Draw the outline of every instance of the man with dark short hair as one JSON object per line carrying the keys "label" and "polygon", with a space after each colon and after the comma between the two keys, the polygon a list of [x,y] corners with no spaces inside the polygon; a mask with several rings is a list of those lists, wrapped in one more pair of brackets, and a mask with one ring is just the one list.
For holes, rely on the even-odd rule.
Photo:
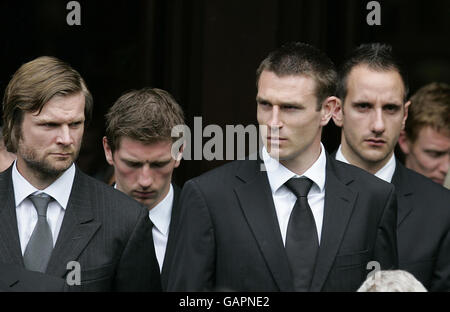
{"label": "man with dark short hair", "polygon": [[337,162],[329,157],[320,141],[322,129],[330,119],[337,100],[334,95],[336,76],[333,63],[318,49],[303,43],[290,43],[269,54],[257,70],[257,116],[264,145],[261,159],[235,161],[206,173],[185,183],[180,199],[181,214],[173,264],[168,287],[169,291],[206,291],[217,290],[240,291],[356,291],[367,276],[366,266],[371,261],[377,261],[383,269],[397,268],[395,227],[396,219],[396,206],[393,186],[378,179],[358,168]]}
{"label": "man with dark short hair", "polygon": [[151,229],[146,210],[127,196],[81,172],[74,163],[79,153],[85,126],[91,115],[93,103],[91,95],[81,75],[66,63],[54,57],[40,57],[21,66],[13,76],[6,89],[3,101],[3,133],[8,151],[17,154],[17,160],[0,176],[0,263],[11,264],[52,276],[65,279],[70,272],[68,290],[81,291],[160,291],[158,271],[152,272],[148,240],[151,235]]}
{"label": "man with dark short hair", "polygon": [[115,187],[144,205],[149,211],[149,217],[153,225],[152,230],[155,255],[157,260],[156,264],[161,272],[162,289],[166,288],[170,264],[174,250],[176,225],[178,217],[178,201],[180,189],[171,182],[174,169],[179,166],[182,153],[182,146],[173,156],[172,151],[173,144],[178,138],[172,136],[172,129],[177,126],[182,126],[184,122],[182,109],[171,95],[166,91],[155,88],[146,88],[139,90],[129,91],[120,97],[109,110],[106,116],[106,135],[103,139],[103,145],[107,162],[114,167]]}
{"label": "man with dark short hair", "polygon": [[408,86],[406,76],[401,65],[392,52],[392,47],[386,44],[374,43],[358,46],[343,63],[339,72],[339,81],[338,96],[341,100],[333,116],[334,123],[342,128],[341,144],[336,154],[336,159],[357,166],[394,185],[396,192],[398,206],[397,229],[397,238],[399,262],[399,268],[411,272],[429,291],[450,291],[450,192],[441,186],[403,166],[394,156],[394,148],[407,119],[410,103],[407,99]]}

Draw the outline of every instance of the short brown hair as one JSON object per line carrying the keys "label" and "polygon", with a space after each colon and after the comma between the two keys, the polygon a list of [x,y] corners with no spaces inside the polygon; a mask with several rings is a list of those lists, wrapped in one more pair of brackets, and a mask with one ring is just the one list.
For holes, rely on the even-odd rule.
{"label": "short brown hair", "polygon": [[333,62],[329,59],[327,55],[313,46],[302,42],[291,42],[282,46],[278,49],[272,52],[262,61],[257,70],[256,75],[256,83],[258,88],[259,79],[261,74],[264,70],[272,72],[281,77],[292,75],[306,75],[311,77],[315,80],[316,84],[315,94],[318,101],[316,107],[318,111],[322,108],[322,103],[327,97],[335,95],[337,77],[337,73]]}
{"label": "short brown hair", "polygon": [[411,104],[409,108],[408,115],[405,125],[405,131],[408,138],[413,142],[416,140],[419,132],[423,127],[428,126],[439,132],[443,132],[450,136],[450,85],[444,83],[434,82],[421,87],[411,98]]}
{"label": "short brown hair", "polygon": [[184,125],[183,111],[179,105],[169,93],[163,90],[155,88],[146,88],[138,90],[133,90],[126,93],[119,98],[109,110],[106,116],[106,137],[110,147],[113,152],[120,146],[120,141],[121,137],[127,137],[145,143],[150,143],[165,140],[170,140],[175,141],[177,138],[172,137],[172,128],[178,125]]}
{"label": "short brown hair", "polygon": [[85,124],[91,119],[93,102],[92,97],[83,79],[77,71],[73,69],[70,65],[54,57],[43,56],[24,64],[17,70],[8,84],[5,90],[3,101],[3,134],[6,147],[9,152],[17,152],[17,143],[21,134],[21,127],[24,112],[41,112],[43,106],[55,96],[66,96],[78,93],[83,92],[85,96]]}

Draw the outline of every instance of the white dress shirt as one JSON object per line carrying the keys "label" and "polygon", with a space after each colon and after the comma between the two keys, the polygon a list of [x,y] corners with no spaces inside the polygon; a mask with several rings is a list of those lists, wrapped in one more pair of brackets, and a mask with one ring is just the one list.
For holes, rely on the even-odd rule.
{"label": "white dress shirt", "polygon": [[291,212],[297,199],[297,197],[284,185],[289,179],[293,178],[306,177],[312,180],[313,184],[308,194],[307,199],[315,220],[319,243],[320,242],[324,210],[325,188],[326,172],[326,158],[323,145],[321,143],[321,151],[319,157],[310,168],[306,170],[302,176],[296,174],[285,167],[275,159],[269,155],[265,147],[263,147],[262,156],[267,173],[281,233],[283,242],[285,244],[287,228]]}
{"label": "white dress shirt", "polygon": [[[391,183],[392,178],[396,168],[395,156],[393,154],[390,159],[380,170],[375,173],[375,176],[387,182]],[[350,163],[345,157],[342,153],[342,149],[341,145],[340,145],[337,152],[336,153],[336,160],[337,160],[350,164]]]}
{"label": "white dress shirt", "polygon": [[172,208],[174,197],[174,190],[171,184],[169,191],[165,198],[149,211],[149,217],[154,225],[152,230],[153,240],[155,248],[155,251],[161,273],[163,264],[168,240],[169,230],[171,218]]}
{"label": "white dress shirt", "polygon": [[37,211],[28,196],[43,193],[50,195],[54,199],[49,203],[47,213],[47,221],[50,227],[53,239],[53,247],[55,245],[61,226],[70,196],[75,174],[75,165],[73,164],[56,180],[44,190],[39,190],[30,184],[18,171],[16,161],[14,161],[12,172],[12,179],[14,194],[18,229],[22,255],[23,255],[34,229],[38,219]]}

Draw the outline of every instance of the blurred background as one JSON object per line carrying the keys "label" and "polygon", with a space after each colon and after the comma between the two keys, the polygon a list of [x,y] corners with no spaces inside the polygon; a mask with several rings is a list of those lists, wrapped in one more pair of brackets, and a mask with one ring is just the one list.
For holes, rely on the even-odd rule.
{"label": "blurred background", "polygon": [[[69,63],[83,76],[94,98],[94,119],[87,129],[78,165],[89,174],[103,180],[108,171],[101,143],[104,132],[104,114],[119,96],[129,90],[145,87],[157,87],[169,91],[184,109],[187,125],[193,130],[194,116],[201,116],[203,128],[210,124],[216,124],[225,129],[225,125],[256,124],[255,73],[257,66],[268,53],[288,41],[301,41],[311,43],[324,51],[338,65],[348,52],[361,43],[380,41],[390,43],[408,68],[411,93],[430,81],[450,82],[450,0],[434,0],[402,1],[398,0],[378,1],[381,7],[381,26],[368,26],[366,19],[370,11],[366,7],[370,1],[354,0],[194,0],[78,1],[81,6],[81,26],[69,26],[66,21],[68,1],[54,0],[24,1],[1,0],[0,5],[0,97],[10,79],[20,65],[42,55],[53,55]],[[226,161],[185,160],[175,172],[174,181],[181,186],[186,180],[222,164]],[[331,120],[323,135],[323,143],[330,153],[339,145],[339,132]],[[210,139],[204,137],[203,144]]]}

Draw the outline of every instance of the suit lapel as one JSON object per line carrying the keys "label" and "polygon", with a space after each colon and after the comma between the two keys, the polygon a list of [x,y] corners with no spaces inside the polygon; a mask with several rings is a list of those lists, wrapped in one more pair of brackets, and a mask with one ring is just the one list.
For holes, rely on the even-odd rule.
{"label": "suit lapel", "polygon": [[167,284],[170,267],[170,262],[172,261],[172,257],[174,252],[176,231],[178,227],[179,208],[178,205],[179,196],[181,191],[179,187],[173,184],[174,192],[174,196],[170,223],[168,240],[161,274],[161,279],[163,287]]}
{"label": "suit lapel", "polygon": [[396,168],[392,180],[392,184],[394,184],[396,190],[398,211],[397,222],[397,227],[401,224],[406,217],[410,214],[412,210],[414,205],[413,200],[413,190],[411,187],[406,175],[407,174],[407,170],[401,163],[396,160]]}
{"label": "suit lapel", "polygon": [[46,273],[63,277],[67,270],[66,266],[71,261],[77,260],[80,254],[101,225],[100,222],[93,221],[94,217],[92,210],[93,198],[95,195],[89,187],[89,182],[77,168],[69,200],[59,234],[51,257],[47,269]]}
{"label": "suit lapel", "polygon": [[249,225],[258,243],[263,255],[275,281],[281,291],[293,291],[293,286],[288,263],[283,244],[274,205],[271,191],[266,172],[260,169],[261,162],[257,161],[244,161],[239,169],[238,178],[245,182],[245,183],[235,188],[235,192],[239,200],[241,207]]}
{"label": "suit lapel", "polygon": [[327,278],[340,246],[346,228],[351,216],[357,195],[347,185],[352,182],[352,178],[346,176],[344,171],[339,172],[335,166],[335,161],[327,155],[324,213],[320,246],[310,290],[320,292]]}
{"label": "suit lapel", "polygon": [[14,195],[12,180],[12,165],[0,175],[0,240],[0,261],[6,263],[12,263],[23,266],[23,259],[21,251],[18,229]]}

